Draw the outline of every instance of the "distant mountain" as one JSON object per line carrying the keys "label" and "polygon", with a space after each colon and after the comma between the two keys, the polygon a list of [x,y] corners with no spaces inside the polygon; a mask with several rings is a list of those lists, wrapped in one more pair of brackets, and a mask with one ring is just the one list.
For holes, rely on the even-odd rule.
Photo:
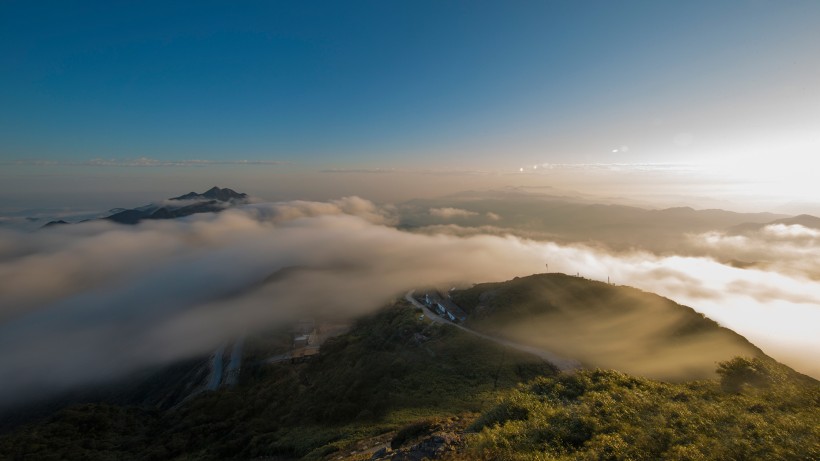
{"label": "distant mountain", "polygon": [[729,228],[728,232],[732,234],[743,234],[760,231],[765,227],[772,225],[785,225],[789,226],[794,225],[798,225],[812,229],[820,230],[820,218],[812,215],[804,214],[787,218],[779,219],[764,223],[743,223]]}
{"label": "distant mountain", "polygon": [[[688,207],[681,207],[655,210],[623,205],[588,203],[569,197],[532,197],[501,194],[478,198],[459,196],[436,199],[418,199],[401,204],[402,217],[400,227],[407,229],[423,229],[428,226],[439,226],[443,224],[456,224],[462,228],[475,228],[487,233],[487,227],[500,229],[500,233],[567,243],[572,242],[591,242],[602,243],[614,249],[623,250],[637,248],[660,252],[672,250],[680,251],[682,242],[686,241],[687,235],[722,230],[745,223],[762,224],[789,217],[788,215],[768,213],[741,213],[717,209],[698,210]],[[431,209],[444,207],[458,208],[474,213],[457,221],[447,220],[430,213]]]}
{"label": "distant mountain", "polygon": [[172,198],[169,200],[216,200],[224,202],[228,202],[234,200],[246,200],[249,196],[244,193],[240,193],[228,188],[220,188],[216,186],[201,194],[190,192],[181,196]]}
{"label": "distant mountain", "polygon": [[788,218],[775,221],[771,224],[799,225],[809,228],[820,229],[820,218],[815,216],[806,214],[802,214],[791,218]]}
{"label": "distant mountain", "polygon": [[479,284],[469,289],[451,292],[452,300],[469,314],[468,325],[485,332],[506,337],[576,359],[592,367],[610,368],[654,378],[676,380],[714,377],[715,363],[737,356],[765,357],[762,351],[743,337],[686,306],[680,305],[666,298],[629,287],[613,285],[558,273],[532,275],[504,282]]}
{"label": "distant mountain", "polygon": [[43,228],[57,226],[66,224],[70,224],[69,223],[63,220],[54,220],[56,221],[51,221],[42,226]]}
{"label": "distant mountain", "polygon": [[[198,213],[217,212],[221,211],[228,207],[240,204],[247,203],[248,195],[244,193],[240,193],[228,188],[214,187],[203,193],[191,192],[180,196],[171,198],[159,204],[151,204],[133,209],[114,209],[115,213],[103,219],[123,224],[135,224],[143,220],[171,219],[183,217]],[[180,204],[170,203],[171,201],[180,202]]]}

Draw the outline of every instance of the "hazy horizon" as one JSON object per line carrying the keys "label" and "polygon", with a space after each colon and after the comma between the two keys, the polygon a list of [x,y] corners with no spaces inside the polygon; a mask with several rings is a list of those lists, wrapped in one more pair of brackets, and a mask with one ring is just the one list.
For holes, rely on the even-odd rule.
{"label": "hazy horizon", "polygon": [[722,209],[730,211],[820,215],[820,197],[793,192],[799,185],[780,178],[761,179],[730,177],[726,171],[702,165],[684,164],[553,164],[530,165],[516,170],[455,170],[451,169],[341,168],[314,169],[292,164],[237,164],[232,166],[204,164],[161,165],[152,161],[134,165],[13,165],[0,173],[3,202],[0,206],[0,215],[29,210],[64,208],[68,211],[103,211],[118,207],[135,207],[150,201],[217,186],[241,190],[263,200],[329,200],[357,194],[381,204],[405,202],[417,198],[431,198],[471,191],[514,190],[581,196],[600,203],[613,203],[650,208],[665,208],[687,206],[699,209]]}

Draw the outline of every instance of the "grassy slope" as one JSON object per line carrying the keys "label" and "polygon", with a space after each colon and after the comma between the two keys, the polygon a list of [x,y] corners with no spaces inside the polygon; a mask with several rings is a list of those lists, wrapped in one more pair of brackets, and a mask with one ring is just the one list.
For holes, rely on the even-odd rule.
{"label": "grassy slope", "polygon": [[612,371],[585,371],[573,376],[564,375],[554,379],[537,379],[507,394],[496,407],[482,415],[472,426],[476,432],[468,437],[468,448],[457,459],[482,460],[759,460],[767,459],[790,460],[820,459],[820,385],[780,365],[762,359],[735,359],[721,366],[722,382],[706,381],[675,384],[634,377]]}
{"label": "grassy slope", "polygon": [[454,301],[470,314],[470,324],[476,329],[514,338],[579,360],[594,367],[610,368],[656,378],[679,380],[714,377],[715,363],[737,356],[764,356],[763,352],[737,333],[722,327],[692,309],[656,295],[628,287],[617,286],[556,273],[517,278],[508,282],[479,284],[452,294]]}

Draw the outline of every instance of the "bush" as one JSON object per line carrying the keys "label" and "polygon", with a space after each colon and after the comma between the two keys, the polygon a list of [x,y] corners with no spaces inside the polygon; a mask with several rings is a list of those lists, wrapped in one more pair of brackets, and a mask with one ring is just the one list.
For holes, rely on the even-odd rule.
{"label": "bush", "polygon": [[716,371],[720,377],[721,388],[727,392],[738,393],[746,386],[759,387],[757,388],[767,387],[774,381],[770,367],[759,358],[752,358],[736,357],[735,359],[720,363]]}

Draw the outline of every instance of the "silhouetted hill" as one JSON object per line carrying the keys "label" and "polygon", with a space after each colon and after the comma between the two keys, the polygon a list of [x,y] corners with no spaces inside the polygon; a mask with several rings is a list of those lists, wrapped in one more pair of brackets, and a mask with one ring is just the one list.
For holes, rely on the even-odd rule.
{"label": "silhouetted hill", "polygon": [[181,196],[172,198],[169,200],[216,200],[225,202],[232,200],[243,200],[248,198],[247,194],[243,193],[239,193],[229,188],[220,188],[215,186],[201,194],[190,192]]}
{"label": "silhouetted hill", "polygon": [[[103,219],[123,224],[135,224],[143,220],[172,219],[188,216],[199,213],[218,212],[230,206],[247,202],[248,194],[240,193],[228,188],[214,187],[201,194],[193,192],[169,199],[165,202],[160,204],[151,204],[133,209],[114,209],[115,213]],[[181,202],[179,205],[167,201]]]}
{"label": "silhouetted hill", "polygon": [[62,225],[66,224],[70,224],[69,223],[63,220],[54,220],[56,221],[51,221],[42,226],[44,228]]}
{"label": "silhouetted hill", "polygon": [[451,295],[453,300],[470,314],[470,324],[477,329],[511,338],[573,358],[594,367],[610,368],[655,378],[679,380],[714,376],[714,363],[739,355],[764,357],[763,352],[741,336],[688,307],[654,294],[623,286],[617,286],[558,273],[550,273],[518,278],[506,282],[478,284],[467,290],[454,291]]}

